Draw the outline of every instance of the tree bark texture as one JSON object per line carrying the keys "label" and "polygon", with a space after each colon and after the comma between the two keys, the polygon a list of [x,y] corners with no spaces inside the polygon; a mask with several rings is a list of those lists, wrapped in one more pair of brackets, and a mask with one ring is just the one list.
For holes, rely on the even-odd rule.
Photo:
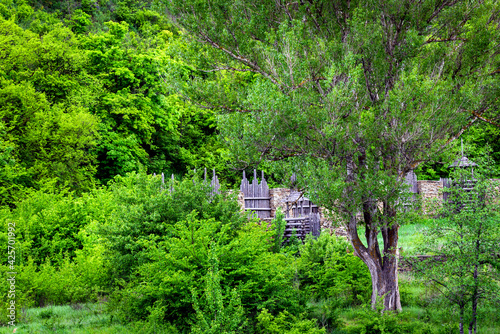
{"label": "tree bark texture", "polygon": [[[367,223],[365,229],[365,234],[367,241],[367,247],[363,244],[357,233],[357,225],[356,216],[352,214],[351,219],[348,225],[348,235],[353,246],[355,255],[359,257],[368,267],[371,275],[372,283],[372,295],[371,300],[372,308],[376,308],[377,303],[380,298],[383,298],[384,310],[402,311],[399,291],[398,280],[398,254],[397,250],[399,226],[385,227],[381,228],[384,241],[383,253],[380,253],[377,237],[379,229],[377,228],[371,229]],[[365,223],[369,215],[365,213]]]}

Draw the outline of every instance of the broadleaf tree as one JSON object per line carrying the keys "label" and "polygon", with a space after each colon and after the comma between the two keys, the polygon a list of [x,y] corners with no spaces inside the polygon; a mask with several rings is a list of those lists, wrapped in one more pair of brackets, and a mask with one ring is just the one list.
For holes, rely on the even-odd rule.
{"label": "broadleaf tree", "polygon": [[469,334],[476,333],[481,313],[481,307],[489,301],[494,303],[499,301],[500,259],[499,249],[500,239],[500,233],[498,227],[500,220],[500,213],[498,209],[500,202],[500,184],[489,178],[490,171],[482,165],[474,168],[462,168],[451,172],[451,187],[446,188],[447,196],[445,203],[435,203],[440,217],[424,234],[425,241],[419,250],[422,254],[433,254],[434,256],[421,260],[407,259],[412,263],[413,271],[434,285],[439,292],[447,301],[458,309],[460,334],[463,334],[468,322],[468,330]]}
{"label": "broadleaf tree", "polygon": [[[499,3],[492,1],[477,2],[459,1],[293,1],[245,0],[189,1],[168,0],[167,13],[192,42],[181,57],[192,64],[194,70],[187,76],[170,68],[166,70],[169,84],[179,93],[202,107],[219,109],[221,134],[230,147],[235,164],[241,167],[263,163],[284,174],[296,172],[299,184],[313,200],[341,217],[355,252],[369,268],[372,280],[372,307],[382,298],[386,310],[401,310],[397,275],[399,226],[406,220],[401,208],[405,191],[404,179],[408,172],[446,147],[485,112],[494,110],[499,87],[494,72],[499,67],[498,46]],[[364,227],[364,242],[357,233]],[[382,235],[383,245],[379,245],[376,237]]]}

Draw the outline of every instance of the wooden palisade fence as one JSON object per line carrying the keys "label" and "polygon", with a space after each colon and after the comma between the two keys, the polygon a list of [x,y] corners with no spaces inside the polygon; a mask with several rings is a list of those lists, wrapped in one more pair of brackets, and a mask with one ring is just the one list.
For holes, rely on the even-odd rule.
{"label": "wooden palisade fence", "polygon": [[[285,239],[289,239],[294,233],[299,239],[304,239],[307,234],[311,233],[315,236],[319,236],[320,232],[320,221],[319,208],[300,193],[296,192],[292,192],[290,196],[286,199],[285,221],[287,223],[284,234]],[[254,212],[259,219],[268,220],[275,217],[271,217],[271,199],[268,185],[262,171],[260,184],[257,178],[257,171],[255,169],[251,184],[244,171],[241,184],[240,189],[244,196],[245,210]]]}
{"label": "wooden palisade fence", "polygon": [[[211,197],[215,195],[216,194],[220,194],[220,185],[219,180],[216,174],[214,168],[212,178],[210,181],[210,195]],[[161,190],[165,189],[165,177],[164,173],[161,173]],[[173,188],[174,184],[174,174],[171,175],[171,180],[169,190],[171,192],[175,189]],[[207,170],[205,167],[204,174],[204,179],[203,183],[207,185]],[[153,176],[156,176],[156,173],[154,173]]]}
{"label": "wooden palisade fence", "polygon": [[259,183],[256,170],[254,170],[254,177],[251,184],[246,176],[245,172],[243,172],[243,177],[241,182],[240,189],[244,196],[244,203],[246,211],[254,211],[259,219],[271,219],[271,207],[270,202],[271,198],[269,192],[269,187],[264,177],[264,173],[262,171],[261,178],[261,182]]}

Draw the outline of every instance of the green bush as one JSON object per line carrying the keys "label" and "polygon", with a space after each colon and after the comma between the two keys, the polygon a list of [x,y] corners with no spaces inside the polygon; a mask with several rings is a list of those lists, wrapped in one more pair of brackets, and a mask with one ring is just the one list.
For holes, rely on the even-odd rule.
{"label": "green bush", "polygon": [[[85,244],[84,240],[85,235],[82,231],[87,225],[93,222],[105,223],[112,215],[113,209],[113,199],[107,191],[100,190],[77,197],[72,194],[58,193],[39,191],[34,192],[14,209],[10,210],[5,208],[0,211],[0,223],[2,227],[0,234],[0,242],[7,239],[6,231],[9,223],[15,223],[16,245],[16,258],[17,264],[23,264],[30,257],[36,265],[40,265],[48,259],[55,265],[62,263],[64,257],[74,259],[78,251],[84,248]],[[6,259],[6,253],[1,253],[0,258],[3,264]]]}
{"label": "green bush", "polygon": [[235,288],[230,292],[230,299],[228,303],[224,303],[224,299],[220,282],[220,273],[218,267],[219,264],[212,243],[209,257],[210,267],[205,279],[206,283],[206,288],[203,295],[206,307],[203,309],[200,308],[197,296],[194,290],[192,292],[194,304],[193,305],[196,312],[197,320],[190,331],[194,334],[208,334],[212,333],[216,334],[223,333],[240,333],[246,324],[244,312],[240,297]]}
{"label": "green bush", "polygon": [[281,251],[284,239],[284,234],[286,226],[286,222],[284,219],[285,217],[281,209],[282,208],[277,208],[275,215],[275,217],[272,221],[271,225],[274,232],[273,241],[273,252],[278,253]]}
{"label": "green bush", "polygon": [[359,258],[353,255],[351,248],[346,240],[327,233],[322,233],[318,239],[306,238],[304,245],[300,249],[300,258],[298,262],[298,270],[301,287],[305,294],[316,300],[321,299],[328,299],[335,300],[337,307],[341,307],[358,304],[360,299],[363,300],[369,299],[371,291],[371,281],[369,272],[367,268]]}
{"label": "green bush", "polygon": [[[160,242],[149,242],[146,251],[150,261],[139,266],[128,284],[124,281],[124,289],[114,292],[112,305],[118,318],[127,321],[150,318],[154,314],[155,320],[164,323],[172,323],[180,330],[188,330],[196,320],[193,293],[198,294],[205,289],[206,281],[210,271],[210,246],[214,247],[214,255],[218,260],[221,290],[228,296],[236,289],[247,317],[251,323],[260,308],[267,307],[273,314],[287,309],[295,315],[304,309],[304,304],[294,283],[295,267],[295,258],[270,252],[272,231],[268,231],[266,226],[250,222],[239,228],[236,234],[230,224],[218,222],[213,219],[201,220],[196,218],[195,211],[186,220],[177,223],[172,227],[171,236]],[[197,300],[199,309],[205,310],[210,309],[210,302],[205,299]]]}
{"label": "green bush", "polygon": [[295,316],[286,311],[281,312],[276,316],[274,316],[268,312],[268,310],[264,308],[257,318],[258,320],[257,333],[268,334],[301,334],[305,333],[310,334],[317,334],[326,333],[326,329],[318,329],[315,320],[304,319],[304,315]]}
{"label": "green bush", "polygon": [[198,329],[203,327],[203,321],[210,323],[213,305],[205,298],[193,299],[193,295],[199,295],[206,290],[207,280],[212,267],[210,263],[210,247],[218,262],[220,294],[229,297],[235,289],[244,311],[244,318],[248,318],[251,327],[260,309],[265,308],[274,314],[286,310],[292,314],[302,313],[305,305],[302,295],[298,292],[296,258],[285,253],[272,253],[275,232],[264,224],[248,221],[246,215],[242,214],[236,201],[227,195],[211,195],[209,189],[198,179],[190,179],[161,186],[160,179],[140,174],[132,174],[126,177],[118,177],[110,187],[117,205],[111,220],[99,229],[106,246],[106,255],[114,272],[114,281],[117,287],[111,298],[110,306],[117,318],[125,322],[146,320],[159,323],[170,323],[181,331],[189,330],[195,322]]}
{"label": "green bush", "polygon": [[[119,176],[109,185],[109,190],[116,206],[109,222],[99,227],[99,233],[104,240],[108,251],[107,255],[114,272],[114,278],[128,280],[129,275],[140,266],[150,262],[149,256],[151,246],[168,239],[176,233],[176,224],[187,219],[192,212],[196,211],[198,220],[213,219],[218,222],[224,222],[225,233],[224,237],[228,239],[236,235],[237,230],[246,222],[246,218],[242,215],[238,203],[232,197],[226,193],[210,195],[210,188],[198,178],[187,178],[183,181],[168,182],[162,186],[159,176],[155,177],[141,173],[131,173],[124,177]],[[217,233],[224,225],[220,223],[215,223],[213,233]],[[170,192],[172,186],[174,190]]]}
{"label": "green bush", "polygon": [[[113,200],[109,193],[104,190],[97,190],[79,197],[62,193],[48,193],[41,191],[34,192],[14,209],[3,208],[0,212],[0,242],[7,244],[7,234],[9,223],[15,223],[15,260],[16,284],[21,302],[26,305],[43,306],[49,304],[60,304],[95,300],[98,296],[106,293],[110,285],[110,268],[104,254],[104,244],[96,232],[97,226],[106,222],[113,212]],[[8,272],[7,265],[7,251],[0,255],[3,271]],[[1,286],[0,297],[7,295]]]}

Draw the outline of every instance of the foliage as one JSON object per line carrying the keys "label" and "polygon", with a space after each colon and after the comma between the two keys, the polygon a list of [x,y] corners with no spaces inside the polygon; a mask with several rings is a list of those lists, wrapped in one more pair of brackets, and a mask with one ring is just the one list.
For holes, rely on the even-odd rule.
{"label": "foliage", "polygon": [[304,319],[303,313],[297,317],[286,311],[281,312],[276,316],[271,315],[265,307],[258,316],[257,333],[276,334],[282,333],[291,334],[297,334],[301,333],[316,334],[326,333],[325,328],[321,329],[317,328],[316,322],[313,320]]}
{"label": "foliage", "polygon": [[215,118],[212,111],[200,112],[174,95],[167,92],[158,70],[171,67],[184,67],[182,60],[172,61],[170,55],[185,46],[178,39],[178,34],[158,12],[162,8],[159,4],[125,1],[85,2],[68,2],[68,7],[59,8],[59,3],[33,3],[32,7],[23,1],[2,0],[0,8],[0,38],[3,42],[5,55],[0,62],[0,99],[2,103],[0,131],[0,164],[6,167],[0,176],[0,189],[3,193],[2,204],[13,206],[26,195],[30,188],[40,189],[44,184],[56,180],[52,185],[57,189],[69,188],[80,193],[92,188],[97,181],[107,182],[116,175],[143,169],[150,171],[183,174],[193,168],[207,167],[227,170],[223,158],[225,151],[216,138]]}
{"label": "foliage", "polygon": [[[299,175],[299,184],[315,202],[341,215],[356,253],[369,267],[373,281],[372,306],[378,298],[385,298],[387,309],[400,309],[396,258],[401,198],[405,196],[404,176],[419,163],[431,159],[458,136],[471,113],[494,109],[498,93],[498,78],[491,76],[498,68],[498,32],[497,1],[487,1],[478,6],[464,1],[436,7],[433,1],[392,1],[364,1],[338,4],[327,1],[297,3],[292,6],[269,1],[219,1],[217,6],[211,6],[201,1],[167,1],[168,11],[178,25],[188,32],[194,46],[183,53],[198,71],[193,73],[188,85],[181,73],[170,73],[172,89],[206,107],[220,111],[221,134],[230,148],[236,166],[243,168],[265,160],[279,172],[292,171]],[[358,226],[365,225],[366,244],[358,238]],[[376,238],[380,231],[385,245],[379,245]],[[362,211],[362,221],[355,216]]]}
{"label": "foliage", "polygon": [[458,169],[452,173],[453,188],[447,188],[448,198],[443,204],[440,210],[441,219],[436,220],[435,225],[430,228],[426,236],[426,242],[422,247],[425,252],[433,252],[434,256],[420,263],[415,263],[415,269],[424,277],[434,283],[438,291],[448,300],[450,304],[458,308],[459,321],[461,334],[468,322],[469,332],[476,332],[478,319],[483,301],[498,296],[500,276],[498,257],[498,245],[500,238],[498,227],[500,220],[498,209],[498,201],[500,197],[498,185],[486,179],[481,172],[485,167],[475,167],[473,177],[469,169]]}
{"label": "foliage", "polygon": [[[108,255],[116,277],[127,279],[128,275],[141,265],[147,262],[147,250],[151,244],[167,239],[175,232],[175,226],[186,219],[194,210],[201,220],[213,219],[227,223],[227,237],[234,235],[246,219],[241,215],[237,202],[228,200],[232,197],[224,192],[220,195],[209,196],[209,187],[196,177],[193,179],[187,178],[180,182],[167,182],[163,187],[159,176],[154,177],[143,173],[133,173],[124,177],[118,176],[108,187],[117,206],[109,223],[101,226],[100,233],[106,240]],[[223,227],[219,223],[214,228],[214,233]]]}
{"label": "foliage", "polygon": [[206,287],[204,296],[206,300],[207,304],[205,311],[201,310],[198,301],[195,290],[192,291],[193,297],[193,306],[196,312],[197,318],[197,322],[192,326],[191,333],[240,333],[245,324],[244,310],[239,296],[236,290],[231,291],[229,303],[224,308],[223,301],[223,297],[220,282],[220,275],[218,267],[218,260],[215,256],[215,251],[211,248],[209,254],[209,262],[210,268],[205,279],[206,281]]}
{"label": "foliage", "polygon": [[361,260],[352,253],[352,249],[348,242],[344,239],[327,233],[322,233],[317,240],[308,237],[300,249],[300,257],[298,261],[298,271],[302,291],[313,300],[324,299],[329,299],[335,303],[334,307],[344,307],[348,305],[354,305],[367,298],[371,291],[370,286],[371,282],[369,272]]}
{"label": "foliage", "polygon": [[0,19],[0,37],[5,45],[5,56],[0,63],[0,99],[2,107],[0,111],[2,120],[0,128],[1,141],[9,154],[7,179],[11,179],[2,187],[8,194],[3,200],[3,204],[10,204],[20,196],[15,194],[24,188],[40,188],[42,184],[53,180],[58,188],[68,188],[79,191],[86,190],[92,187],[95,170],[94,156],[89,152],[94,146],[97,139],[97,119],[87,112],[85,107],[73,100],[74,94],[82,87],[81,82],[86,76],[80,73],[84,60],[75,45],[77,41],[71,31],[59,25],[55,27],[41,39],[34,33],[23,30],[12,22]]}
{"label": "foliage", "polygon": [[[55,193],[47,193],[43,191],[38,191],[31,194],[13,210],[3,209],[0,214],[0,219],[2,223],[2,231],[0,238],[6,242],[7,238],[6,232],[8,223],[15,223],[16,235],[16,257],[21,265],[30,257],[36,266],[48,261],[57,265],[63,262],[64,257],[73,260],[79,253],[87,251],[81,249],[90,244],[91,239],[85,231],[86,226],[97,221],[104,222],[112,215],[113,205],[112,198],[106,193],[97,191],[93,194],[86,194],[81,197],[76,197],[72,194]],[[1,255],[2,262],[6,261],[6,254]]]}
{"label": "foliage", "polygon": [[271,224],[272,228],[274,232],[273,241],[273,245],[272,250],[274,253],[278,253],[282,250],[283,244],[284,234],[286,226],[286,222],[284,219],[284,215],[280,207],[276,210],[275,217]]}
{"label": "foliage", "polygon": [[[142,265],[136,271],[136,276],[121,292],[117,292],[118,316],[128,319],[154,317],[162,322],[170,322],[176,325],[179,329],[186,328],[190,322],[196,320],[187,315],[195,315],[192,296],[203,289],[210,271],[209,250],[212,243],[215,255],[219,259],[220,285],[228,298],[236,287],[246,314],[254,314],[257,309],[264,307],[274,311],[287,309],[294,313],[300,310],[302,304],[297,290],[290,288],[295,271],[290,266],[290,261],[284,255],[269,253],[270,233],[254,223],[250,223],[242,228],[236,236],[228,237],[231,232],[227,225],[213,220],[197,220],[194,215],[190,215],[187,221],[181,221],[175,225],[172,236],[164,241],[149,247],[150,262]],[[208,310],[214,306],[207,300],[198,300],[198,308]],[[237,302],[233,294],[233,303]]]}

